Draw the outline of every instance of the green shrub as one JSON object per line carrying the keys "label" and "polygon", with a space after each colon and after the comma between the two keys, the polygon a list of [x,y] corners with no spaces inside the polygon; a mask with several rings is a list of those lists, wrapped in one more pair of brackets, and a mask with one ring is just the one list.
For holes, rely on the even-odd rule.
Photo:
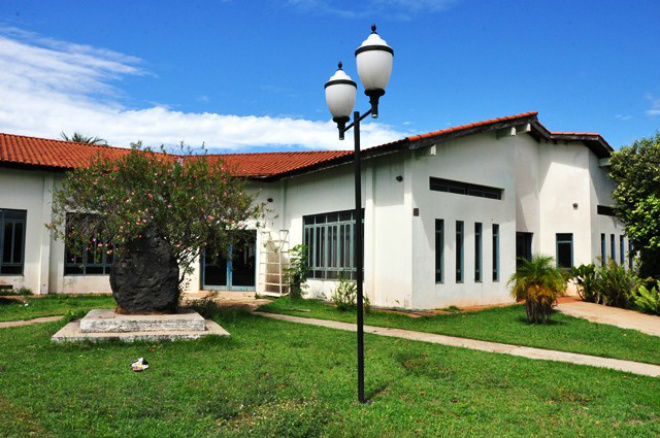
{"label": "green shrub", "polygon": [[552,312],[552,307],[558,298],[564,291],[566,287],[566,278],[561,269],[556,267],[553,258],[548,256],[534,256],[532,260],[520,259],[520,264],[516,272],[509,280],[509,284],[513,284],[511,294],[518,301],[525,300],[527,319],[528,323],[546,323],[549,319]]}
{"label": "green shrub", "polygon": [[289,267],[285,269],[285,280],[289,285],[291,298],[296,299],[301,299],[305,289],[307,288],[307,281],[310,271],[308,260],[307,245],[296,245],[291,251],[290,255]]}
{"label": "green shrub", "polygon": [[[331,300],[340,311],[353,310],[357,309],[357,281],[341,279],[337,287],[331,296]],[[370,303],[368,298],[364,295],[363,300],[363,307],[367,313],[370,309]]]}
{"label": "green shrub", "polygon": [[642,312],[651,314],[660,315],[660,279],[656,286],[649,289],[642,285],[633,294],[633,298],[636,305]]}
{"label": "green shrub", "polygon": [[639,287],[641,282],[634,271],[628,270],[622,265],[618,265],[614,260],[610,259],[606,265],[598,269],[598,274],[594,283],[595,293],[599,294],[602,304],[610,306],[625,308],[629,307],[633,302],[633,291]]}
{"label": "green shrub", "polygon": [[581,265],[578,267],[573,267],[570,272],[570,278],[575,279],[578,286],[578,292],[581,298],[585,301],[595,303],[601,303],[601,297],[596,288],[597,272],[595,265],[590,264],[588,265]]}

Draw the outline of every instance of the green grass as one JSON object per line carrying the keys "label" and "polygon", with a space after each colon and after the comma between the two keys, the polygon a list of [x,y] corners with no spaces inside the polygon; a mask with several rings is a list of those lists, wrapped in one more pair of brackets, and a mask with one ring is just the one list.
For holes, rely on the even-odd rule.
{"label": "green grass", "polygon": [[0,297],[0,322],[11,321],[58,315],[64,315],[81,311],[87,311],[96,308],[114,308],[116,304],[113,298],[109,296],[78,296],[56,295],[49,295],[42,297],[35,297],[27,296],[21,297],[25,303],[18,300],[5,297]]}
{"label": "green grass", "polygon": [[[210,339],[185,343],[52,345],[48,338],[64,324],[59,322],[0,330],[0,388],[0,436],[8,438],[39,437],[183,437],[405,437],[652,437],[660,435],[660,379],[632,375],[614,371],[514,357],[366,335],[366,390],[373,404],[364,406],[355,403],[355,337],[353,333],[270,320],[242,313],[224,312],[217,320],[232,333],[231,339]],[[143,355],[150,363],[150,368],[140,374],[130,371],[130,363]]]}
{"label": "green grass", "polygon": [[[374,326],[389,327],[520,345],[600,356],[656,364],[660,364],[660,337],[648,335],[632,330],[626,330],[607,325],[593,323],[586,320],[565,315],[557,312],[552,317],[551,323],[546,325],[530,325],[525,320],[525,310],[521,304],[505,307],[493,308],[477,312],[467,312],[412,318],[406,315],[374,311],[365,316],[365,324]],[[260,308],[261,311],[348,322],[356,322],[356,312],[340,312],[333,307],[319,301],[309,300],[292,300],[288,298],[281,298]]]}

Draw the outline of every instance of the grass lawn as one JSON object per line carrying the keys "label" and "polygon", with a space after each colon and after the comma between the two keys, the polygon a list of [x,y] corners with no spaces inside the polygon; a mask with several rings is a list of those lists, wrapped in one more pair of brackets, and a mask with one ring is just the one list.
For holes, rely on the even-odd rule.
{"label": "grass lawn", "polygon": [[113,298],[109,296],[81,296],[50,295],[42,297],[23,296],[22,299],[26,301],[27,306],[20,301],[6,297],[0,296],[0,322],[28,319],[57,315],[64,315],[70,312],[87,311],[96,308],[114,308],[116,304]]}
{"label": "grass lawn", "polygon": [[[389,327],[513,344],[594,355],[656,364],[660,364],[660,338],[632,330],[626,330],[607,325],[593,323],[586,320],[565,315],[557,312],[552,317],[552,323],[545,325],[531,325],[525,322],[525,309],[521,304],[507,307],[493,308],[476,312],[470,312],[412,318],[405,315],[385,312],[373,311],[365,316],[365,324],[374,326]],[[351,322],[356,322],[356,312],[341,312],[329,305],[315,300],[293,300],[289,298],[281,298],[259,308],[262,311],[306,317]]]}
{"label": "grass lawn", "polygon": [[[651,437],[660,435],[660,379],[631,375],[615,371],[526,359],[366,335],[366,390],[374,404],[362,406],[355,401],[355,334],[339,331],[275,321],[234,311],[222,313],[215,318],[232,333],[232,338],[170,343],[51,345],[49,337],[64,324],[59,322],[0,330],[0,436],[8,438],[41,437],[364,437]],[[140,374],[130,371],[130,363],[143,355],[150,363],[150,368]]]}

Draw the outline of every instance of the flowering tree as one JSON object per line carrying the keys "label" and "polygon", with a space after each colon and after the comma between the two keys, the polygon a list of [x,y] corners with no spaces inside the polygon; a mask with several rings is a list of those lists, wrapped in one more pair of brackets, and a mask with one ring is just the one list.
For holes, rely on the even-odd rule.
{"label": "flowering tree", "polygon": [[70,251],[103,252],[112,256],[114,263],[110,275],[114,293],[117,300],[114,277],[118,274],[118,263],[146,250],[142,245],[146,239],[163,241],[161,247],[175,259],[178,276],[177,291],[186,274],[192,271],[194,262],[205,248],[213,248],[216,254],[227,249],[240,234],[235,232],[244,229],[248,220],[258,218],[263,208],[254,202],[254,196],[246,193],[243,180],[233,176],[223,160],[213,162],[205,155],[178,156],[141,149],[139,142],[128,152],[119,158],[111,159],[99,154],[88,166],[68,173],[53,198],[54,221],[48,225],[57,238],[65,241]]}

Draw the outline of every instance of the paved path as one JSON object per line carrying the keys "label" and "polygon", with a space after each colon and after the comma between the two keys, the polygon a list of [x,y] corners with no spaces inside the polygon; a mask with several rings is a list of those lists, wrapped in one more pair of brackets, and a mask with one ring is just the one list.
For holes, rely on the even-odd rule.
{"label": "paved path", "polygon": [[36,318],[28,320],[23,320],[4,322],[0,322],[0,329],[5,328],[23,326],[31,325],[35,324],[42,323],[57,321],[63,318],[61,314],[60,316],[55,316]]}
{"label": "paved path", "polygon": [[[365,333],[444,345],[523,357],[531,359],[549,360],[618,370],[653,377],[660,377],[660,366],[629,361],[572,353],[528,347],[442,335],[405,330],[370,326],[364,326]],[[349,331],[356,331],[355,323],[349,323],[276,314],[256,312],[253,314],[273,319]]]}
{"label": "paved path", "polygon": [[612,307],[576,300],[576,301],[561,302],[557,305],[556,309],[571,316],[583,318],[593,322],[612,325],[626,329],[634,329],[650,335],[660,336],[660,316],[649,315],[634,311]]}

